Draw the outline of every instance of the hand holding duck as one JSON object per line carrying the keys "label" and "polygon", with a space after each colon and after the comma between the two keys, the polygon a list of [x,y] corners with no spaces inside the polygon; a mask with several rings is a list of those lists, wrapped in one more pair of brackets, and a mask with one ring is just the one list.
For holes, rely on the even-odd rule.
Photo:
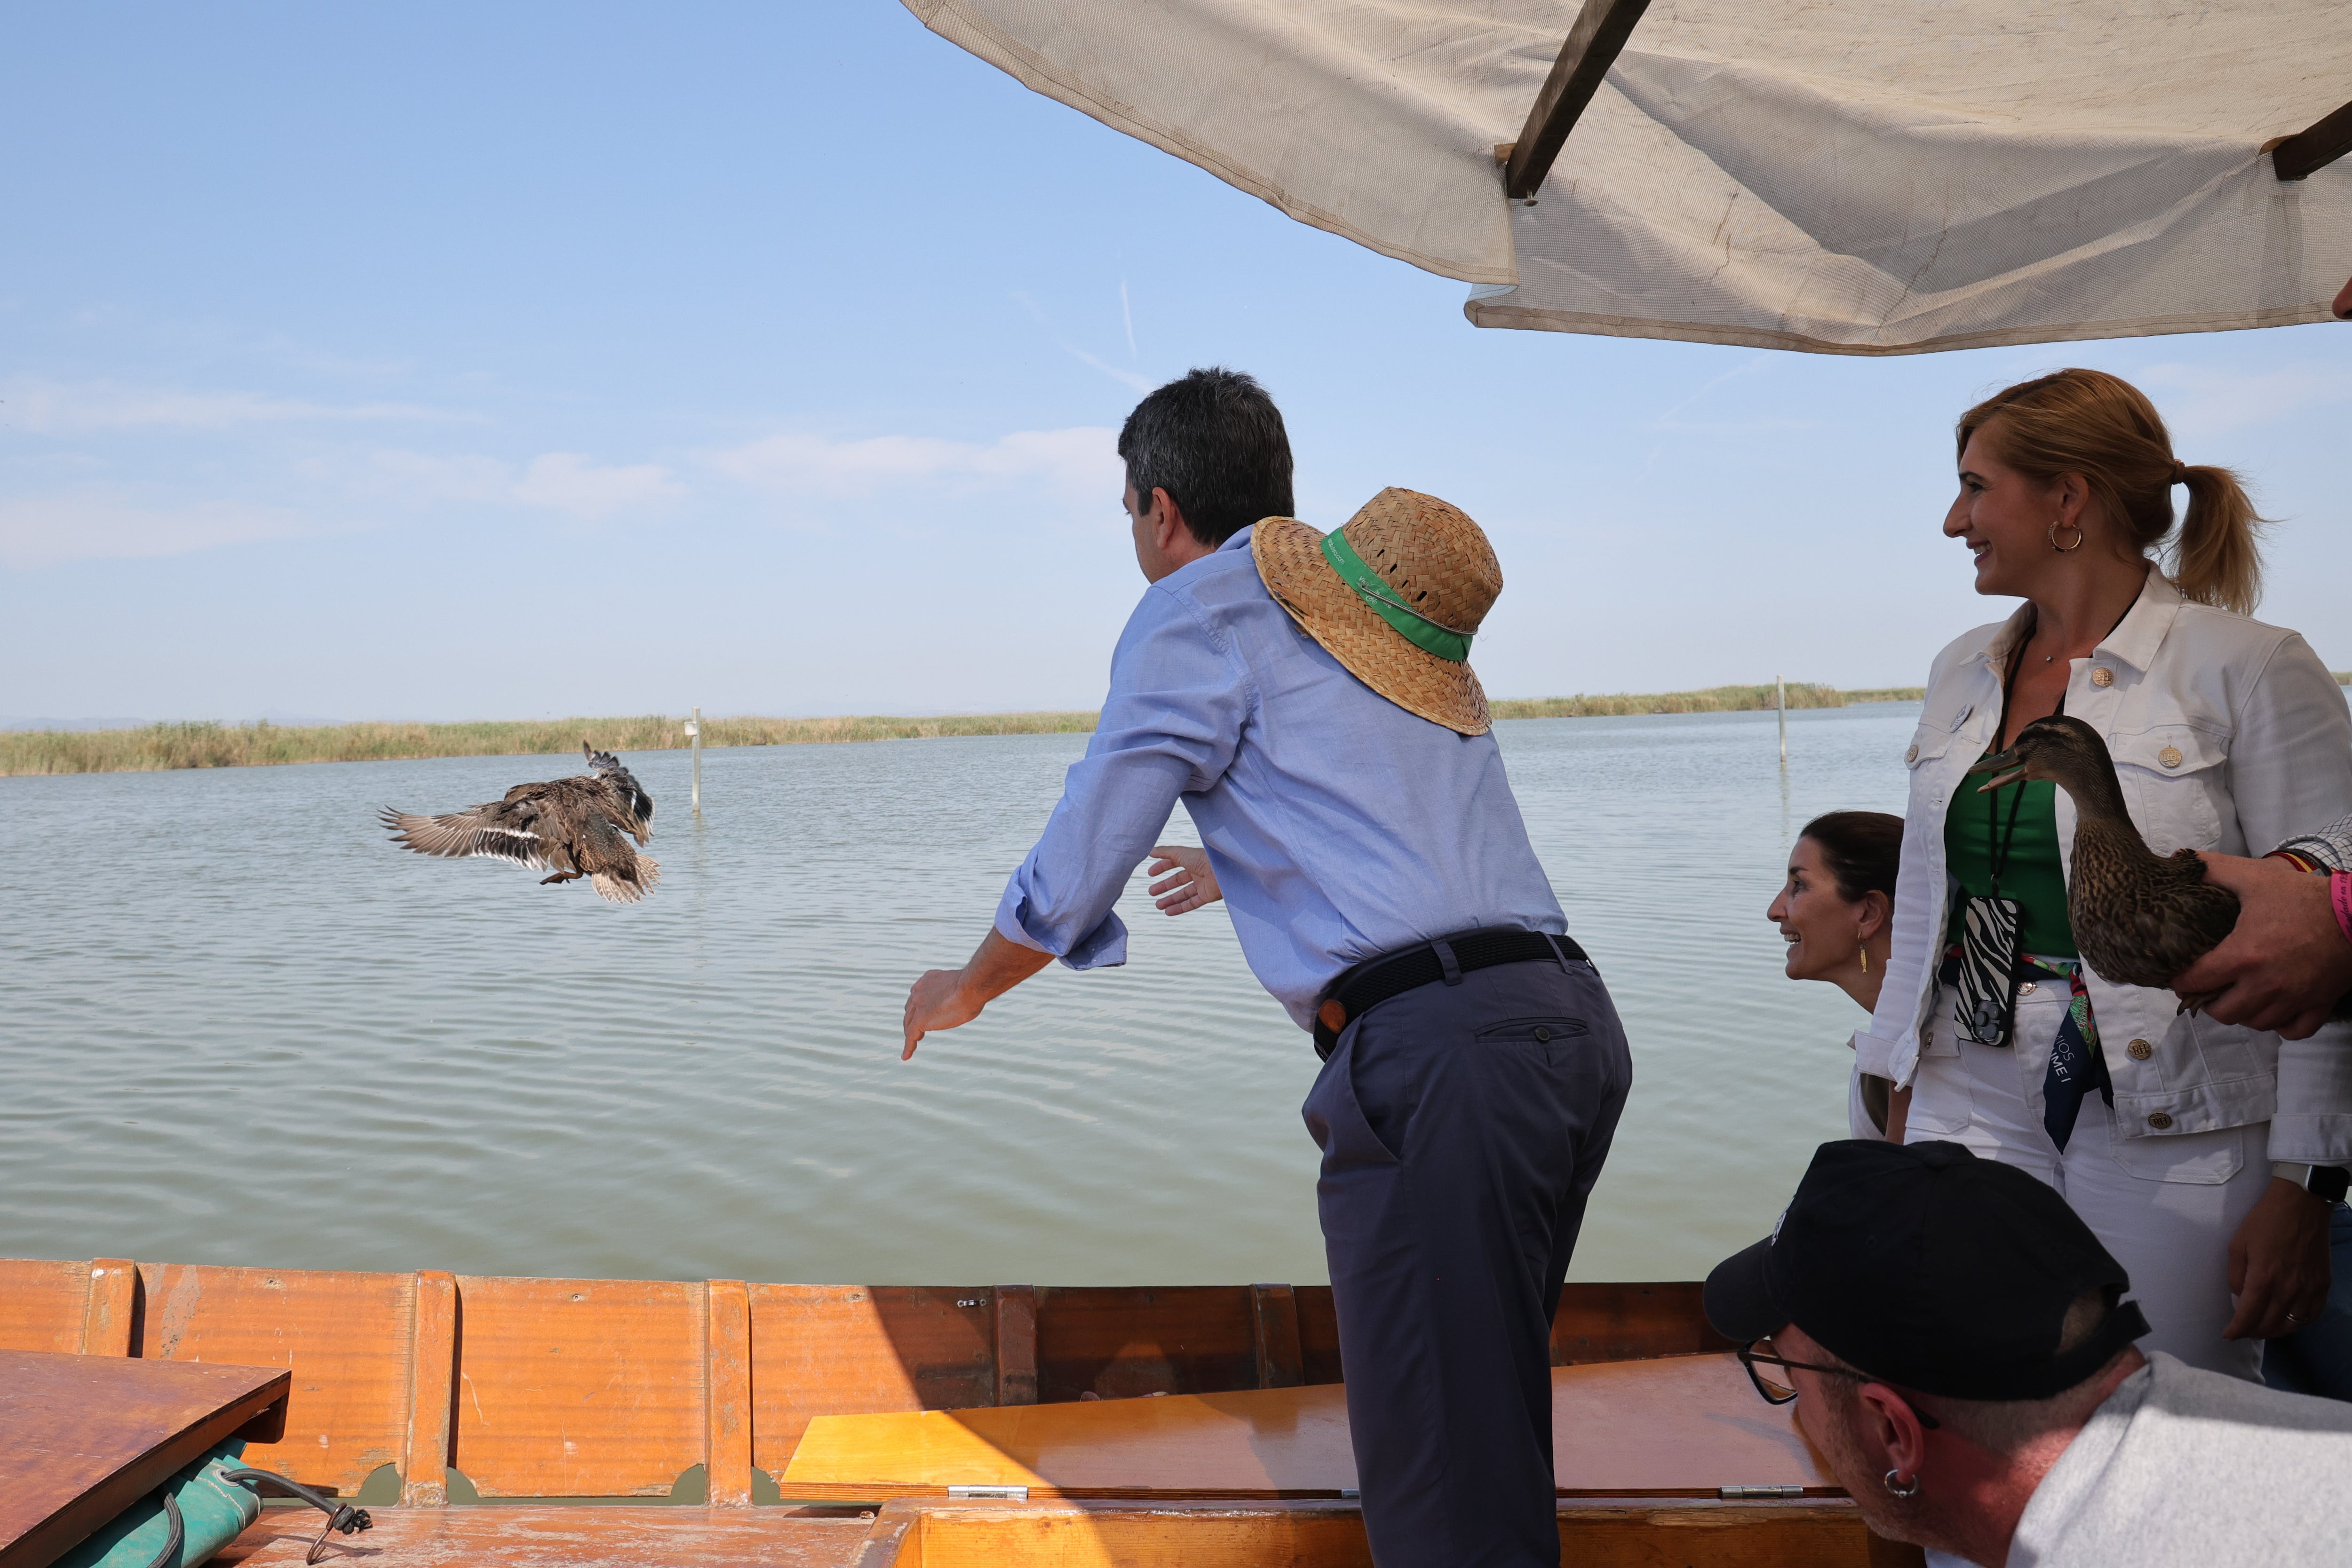
{"label": "hand holding duck", "polygon": [[2336,917],[2328,875],[2314,875],[2281,859],[2253,859],[2208,852],[2201,855],[2209,879],[2238,895],[2242,910],[2230,936],[2176,978],[2183,992],[2206,996],[2204,1010],[2220,1022],[2276,1031],[2288,1040],[2307,1039],[2331,1019],[2352,989],[2352,948]]}

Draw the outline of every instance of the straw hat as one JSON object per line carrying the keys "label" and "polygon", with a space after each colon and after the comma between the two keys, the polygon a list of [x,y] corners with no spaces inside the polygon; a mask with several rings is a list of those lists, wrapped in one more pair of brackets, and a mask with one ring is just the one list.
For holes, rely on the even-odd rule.
{"label": "straw hat", "polygon": [[1465,659],[1472,637],[1502,589],[1500,566],[1482,529],[1458,508],[1433,497],[1393,487],[1382,490],[1334,535],[1325,536],[1294,518],[1268,517],[1256,524],[1251,542],[1255,561],[1269,591],[1305,631],[1368,686],[1408,711],[1469,737],[1487,733],[1492,720],[1483,689]]}

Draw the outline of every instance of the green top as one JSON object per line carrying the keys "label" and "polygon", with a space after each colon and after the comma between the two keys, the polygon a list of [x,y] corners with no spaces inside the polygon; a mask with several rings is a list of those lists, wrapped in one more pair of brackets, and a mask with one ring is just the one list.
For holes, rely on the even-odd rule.
{"label": "green top", "polygon": [[[1977,793],[1982,776],[1964,776],[1948,808],[1944,828],[1948,870],[1961,889],[1952,899],[1947,944],[1960,945],[1965,934],[1964,905],[1968,898],[1992,895],[1992,853],[2000,834],[2009,832],[2009,851],[2000,882],[2000,894],[2020,902],[2021,952],[2065,958],[2078,956],[2067,912],[2067,896],[2054,814],[2055,784],[2049,782],[2022,782],[1984,794]],[[2021,789],[2012,831],[2008,827],[2012,802]]]}

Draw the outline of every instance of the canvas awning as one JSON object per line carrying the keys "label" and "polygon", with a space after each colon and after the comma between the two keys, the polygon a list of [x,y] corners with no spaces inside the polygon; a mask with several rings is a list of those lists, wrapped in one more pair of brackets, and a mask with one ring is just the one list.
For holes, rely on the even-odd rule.
{"label": "canvas awning", "polygon": [[[1835,352],[1887,353],[2325,320],[2352,267],[2352,158],[2283,179],[2351,142],[2352,25],[2343,0],[904,0],[925,25],[1042,92],[1194,163],[1307,223],[1474,287],[1465,312],[1476,325],[1658,337]],[[1531,202],[1510,199],[1496,147],[1519,143],[1557,64],[1569,99],[1591,92]]]}

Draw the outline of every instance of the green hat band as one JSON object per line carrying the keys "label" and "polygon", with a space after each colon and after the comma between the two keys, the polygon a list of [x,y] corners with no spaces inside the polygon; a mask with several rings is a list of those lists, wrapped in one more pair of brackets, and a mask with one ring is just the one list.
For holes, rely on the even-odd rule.
{"label": "green hat band", "polygon": [[1456,664],[1466,661],[1473,636],[1441,625],[1392,599],[1393,587],[1359,557],[1340,529],[1333,528],[1322,538],[1321,553],[1346,585],[1409,642],[1437,657]]}

